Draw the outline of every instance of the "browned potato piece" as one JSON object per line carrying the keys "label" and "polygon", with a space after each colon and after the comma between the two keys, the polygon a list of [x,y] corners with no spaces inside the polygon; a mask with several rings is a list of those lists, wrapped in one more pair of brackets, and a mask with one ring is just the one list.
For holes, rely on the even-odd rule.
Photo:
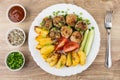
{"label": "browned potato piece", "polygon": [[67,55],[66,66],[69,67],[72,65],[72,57],[71,53],[68,53]]}
{"label": "browned potato piece", "polygon": [[35,25],[34,30],[37,34],[41,34],[41,27],[37,26],[36,27]]}
{"label": "browned potato piece", "polygon": [[74,14],[68,14],[66,17],[66,23],[70,26],[75,26],[75,25],[77,21],[77,16]]}
{"label": "browned potato piece", "polygon": [[41,45],[39,43],[36,45],[36,49],[40,50],[41,49]]}
{"label": "browned potato piece", "polygon": [[44,38],[40,35],[39,35],[35,37],[35,39],[38,43],[39,42],[41,38]]}
{"label": "browned potato piece", "polygon": [[66,59],[67,61],[66,56],[67,55],[61,54],[61,56],[56,65],[56,69],[57,67],[58,69],[64,67],[66,63]]}
{"label": "browned potato piece", "polygon": [[40,25],[47,28],[45,29],[50,29],[52,26],[52,18],[46,17],[45,17],[42,22],[42,25]]}
{"label": "browned potato piece", "polygon": [[78,21],[75,26],[75,29],[78,30],[85,30],[83,31],[87,30],[87,24],[82,21]]}
{"label": "browned potato piece", "polygon": [[39,36],[44,37],[46,37],[48,35],[49,31],[46,29],[42,27],[36,26],[35,25],[34,29],[37,34],[39,34]]}
{"label": "browned potato piece", "polygon": [[56,16],[53,18],[53,22],[54,26],[58,27],[59,28],[65,24],[65,20],[64,16],[60,15],[61,16]]}
{"label": "browned potato piece", "polygon": [[46,59],[46,61],[50,64],[48,65],[52,66],[56,65],[59,59],[60,55],[61,54],[53,53],[51,56]]}
{"label": "browned potato piece", "polygon": [[37,43],[38,41],[41,46],[42,47],[49,44],[52,44],[52,42],[51,38],[41,38],[37,40]]}
{"label": "browned potato piece", "polygon": [[72,28],[71,28],[67,26],[63,26],[61,29],[61,33],[62,37],[69,38],[73,31]]}
{"label": "browned potato piece", "polygon": [[79,64],[79,56],[76,52],[72,52],[72,65],[75,66]]}
{"label": "browned potato piece", "polygon": [[80,62],[79,60],[80,64],[81,65],[83,65],[81,66],[85,65],[86,61],[86,54],[82,51],[78,51],[79,58]]}
{"label": "browned potato piece", "polygon": [[41,54],[44,55],[48,56],[49,55],[54,51],[55,46],[53,45],[47,45],[43,47],[42,47],[40,51]]}
{"label": "browned potato piece", "polygon": [[70,40],[78,43],[81,43],[83,37],[81,33],[77,31],[76,31],[74,32],[73,32],[70,38]]}

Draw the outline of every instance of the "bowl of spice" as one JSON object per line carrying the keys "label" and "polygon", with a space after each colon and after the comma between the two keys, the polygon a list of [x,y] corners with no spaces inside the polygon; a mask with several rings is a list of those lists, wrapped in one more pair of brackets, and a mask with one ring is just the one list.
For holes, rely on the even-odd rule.
{"label": "bowl of spice", "polygon": [[9,70],[14,71],[18,71],[23,68],[23,67],[25,63],[25,58],[22,52],[14,50],[14,51],[9,52],[7,56],[6,55],[5,64]]}
{"label": "bowl of spice", "polygon": [[10,22],[17,23],[21,23],[26,17],[26,10],[25,9],[22,5],[18,4],[14,4],[10,6],[7,11],[7,17]]}
{"label": "bowl of spice", "polygon": [[8,44],[13,47],[19,47],[23,45],[25,41],[26,37],[25,32],[20,28],[16,27],[11,29],[10,29],[7,34],[7,39],[6,39]]}

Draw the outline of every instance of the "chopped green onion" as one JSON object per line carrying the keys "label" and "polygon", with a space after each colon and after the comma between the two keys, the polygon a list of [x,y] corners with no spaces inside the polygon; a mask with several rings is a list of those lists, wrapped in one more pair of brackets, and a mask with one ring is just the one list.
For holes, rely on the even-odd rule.
{"label": "chopped green onion", "polygon": [[20,68],[23,64],[24,60],[23,61],[23,56],[18,52],[12,52],[8,55],[7,59],[7,63],[8,67],[12,69],[16,69]]}

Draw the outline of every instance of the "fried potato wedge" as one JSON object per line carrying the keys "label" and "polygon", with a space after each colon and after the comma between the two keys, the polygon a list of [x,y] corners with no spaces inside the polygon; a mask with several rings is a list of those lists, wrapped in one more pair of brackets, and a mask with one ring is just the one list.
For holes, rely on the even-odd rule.
{"label": "fried potato wedge", "polygon": [[56,46],[51,45],[47,45],[45,46],[42,48],[41,48],[40,52],[42,55],[46,55],[47,56],[52,53],[55,47]]}
{"label": "fried potato wedge", "polygon": [[72,66],[75,66],[79,64],[79,57],[77,53],[76,52],[72,52]]}
{"label": "fried potato wedge", "polygon": [[84,65],[86,62],[86,54],[82,51],[78,51],[79,58],[80,62],[80,65]]}
{"label": "fried potato wedge", "polygon": [[40,50],[42,47],[39,43],[36,45],[36,49]]}
{"label": "fried potato wedge", "polygon": [[60,55],[56,53],[54,53],[47,59],[46,60],[49,64],[51,67],[57,64],[57,63],[59,59]]}
{"label": "fried potato wedge", "polygon": [[64,67],[66,63],[66,55],[62,54],[61,55],[61,56],[57,64],[56,63],[56,68],[59,68],[57,69]]}
{"label": "fried potato wedge", "polygon": [[36,26],[35,25],[35,29],[34,27],[35,32],[43,37],[46,37],[48,35],[49,31],[46,29],[42,27]]}
{"label": "fried potato wedge", "polygon": [[67,56],[66,66],[68,67],[72,65],[72,57],[71,53],[68,53]]}

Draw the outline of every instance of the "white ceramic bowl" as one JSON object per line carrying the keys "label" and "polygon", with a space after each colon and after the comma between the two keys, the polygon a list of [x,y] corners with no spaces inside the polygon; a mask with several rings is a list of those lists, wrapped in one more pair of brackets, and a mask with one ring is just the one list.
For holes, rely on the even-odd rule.
{"label": "white ceramic bowl", "polygon": [[[25,33],[22,29],[18,27],[13,27],[15,28],[11,28],[7,33],[6,37],[6,41],[8,44],[9,45],[12,47],[20,47],[24,44],[26,37]],[[12,30],[15,30],[13,29],[17,29],[21,31],[22,31],[23,35],[24,35],[24,39],[22,43],[19,45],[15,46],[11,44],[10,43],[8,40],[8,36]]]}
{"label": "white ceramic bowl", "polygon": [[[16,24],[23,22],[25,20],[26,16],[26,10],[22,5],[18,4],[13,4],[10,6],[9,7],[7,10],[6,15],[8,20],[13,23],[18,23]],[[18,6],[22,8],[23,9],[25,14],[23,19],[22,20],[18,22],[14,22],[10,20],[8,15],[9,11],[12,7],[15,7],[13,6]]]}
{"label": "white ceramic bowl", "polygon": [[[12,50],[14,51],[10,51],[5,58],[5,64],[7,68],[11,71],[18,71],[22,69],[25,63],[25,58],[22,52],[21,52],[17,50]],[[13,52],[18,52],[22,55],[23,59],[23,63],[21,67],[17,69],[11,69],[7,64],[7,59],[10,53],[11,54]]]}

